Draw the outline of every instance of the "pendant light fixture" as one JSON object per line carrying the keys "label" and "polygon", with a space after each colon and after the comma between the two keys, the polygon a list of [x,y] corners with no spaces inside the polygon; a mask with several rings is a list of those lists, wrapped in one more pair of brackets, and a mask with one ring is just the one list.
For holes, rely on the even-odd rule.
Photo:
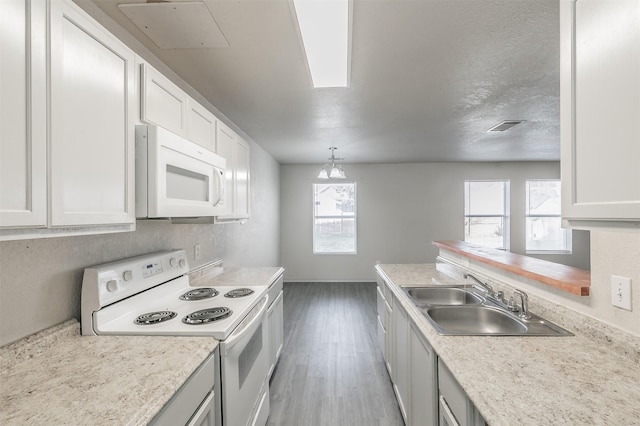
{"label": "pendant light fixture", "polygon": [[336,158],[334,152],[338,147],[330,147],[331,153],[331,157],[328,158],[331,162],[323,165],[317,177],[320,179],[345,179],[346,177],[345,172],[339,164],[335,164],[335,160],[343,160],[343,158]]}

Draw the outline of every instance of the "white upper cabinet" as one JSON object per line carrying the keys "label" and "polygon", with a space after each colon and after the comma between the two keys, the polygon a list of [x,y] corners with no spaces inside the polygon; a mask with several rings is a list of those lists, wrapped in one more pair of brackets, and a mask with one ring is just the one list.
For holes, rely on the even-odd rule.
{"label": "white upper cabinet", "polygon": [[248,143],[222,122],[217,122],[216,153],[225,158],[227,162],[225,188],[225,201],[228,208],[228,214],[218,217],[222,220],[243,220],[250,217],[250,148]]}
{"label": "white upper cabinet", "polygon": [[562,217],[569,226],[592,228],[603,227],[640,227],[640,0],[562,0],[560,4],[561,40],[561,161],[563,189]]}
{"label": "white upper cabinet", "polygon": [[135,229],[134,192],[134,53],[69,0],[34,1],[22,0],[1,0],[0,5],[2,43],[1,82],[0,199],[0,240],[8,240],[82,234],[130,231]]}
{"label": "white upper cabinet", "polygon": [[154,68],[148,64],[144,63],[141,70],[141,120],[147,123],[154,124],[164,128],[184,137],[187,137],[187,121],[188,101],[189,97],[185,92]]}
{"label": "white upper cabinet", "polygon": [[0,50],[3,56],[0,65],[0,227],[43,227],[47,225],[46,146],[46,4],[40,1],[2,0],[0,4]]}
{"label": "white upper cabinet", "polygon": [[204,147],[215,153],[216,131],[217,118],[204,107],[191,98],[188,99],[187,118],[187,139]]}
{"label": "white upper cabinet", "polygon": [[135,54],[71,2],[55,0],[51,2],[50,67],[50,146],[51,226],[119,224],[135,223],[134,200],[134,117],[130,102],[135,95],[134,84]]}

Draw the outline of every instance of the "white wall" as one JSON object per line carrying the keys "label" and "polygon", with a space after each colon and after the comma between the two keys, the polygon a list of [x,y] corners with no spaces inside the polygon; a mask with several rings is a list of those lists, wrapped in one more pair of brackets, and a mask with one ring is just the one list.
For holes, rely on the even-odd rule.
{"label": "white wall", "polygon": [[[592,275],[589,302],[578,300],[584,307],[573,308],[584,312],[591,316],[630,332],[640,337],[640,232],[591,231],[591,239]],[[611,274],[631,278],[632,282],[632,306],[633,312],[611,306]]]}
{"label": "white wall", "polygon": [[[480,179],[509,179],[511,188],[511,252],[524,253],[525,179],[558,179],[560,175],[559,162],[537,162],[533,163],[440,163],[344,165],[348,180],[355,180],[357,188],[358,255],[313,255],[312,250],[312,185],[319,170],[319,165],[281,165],[281,258],[287,281],[374,281],[373,267],[376,261],[383,263],[409,263],[434,262],[438,251],[430,242],[434,240],[463,240],[463,184],[465,180]],[[547,256],[546,259],[565,263],[585,269],[589,269],[589,234],[584,231],[575,231],[574,236],[574,253],[570,255]]]}

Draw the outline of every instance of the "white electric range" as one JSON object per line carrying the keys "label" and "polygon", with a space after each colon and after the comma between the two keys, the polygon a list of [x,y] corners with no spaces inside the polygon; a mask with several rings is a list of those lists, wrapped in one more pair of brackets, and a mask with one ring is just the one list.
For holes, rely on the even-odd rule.
{"label": "white electric range", "polygon": [[210,336],[220,341],[219,377],[216,381],[220,396],[216,412],[223,426],[231,426],[251,424],[264,425],[269,412],[268,376],[268,328],[265,322],[268,300],[268,288],[264,286],[191,286],[188,277],[189,270],[185,250],[168,250],[85,268],[82,287],[81,320],[83,335],[145,335]]}

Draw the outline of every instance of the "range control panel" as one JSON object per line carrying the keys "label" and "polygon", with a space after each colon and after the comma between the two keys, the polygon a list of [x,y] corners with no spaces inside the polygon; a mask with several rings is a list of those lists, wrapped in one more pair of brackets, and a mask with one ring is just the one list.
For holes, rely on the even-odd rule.
{"label": "range control panel", "polygon": [[90,304],[95,310],[186,274],[190,272],[185,251],[180,249],[152,253],[92,267],[85,269],[82,288],[82,304]]}
{"label": "range control panel", "polygon": [[142,269],[142,274],[144,278],[148,278],[154,275],[159,274],[163,272],[162,264],[159,262],[151,262],[142,266],[143,270]]}

